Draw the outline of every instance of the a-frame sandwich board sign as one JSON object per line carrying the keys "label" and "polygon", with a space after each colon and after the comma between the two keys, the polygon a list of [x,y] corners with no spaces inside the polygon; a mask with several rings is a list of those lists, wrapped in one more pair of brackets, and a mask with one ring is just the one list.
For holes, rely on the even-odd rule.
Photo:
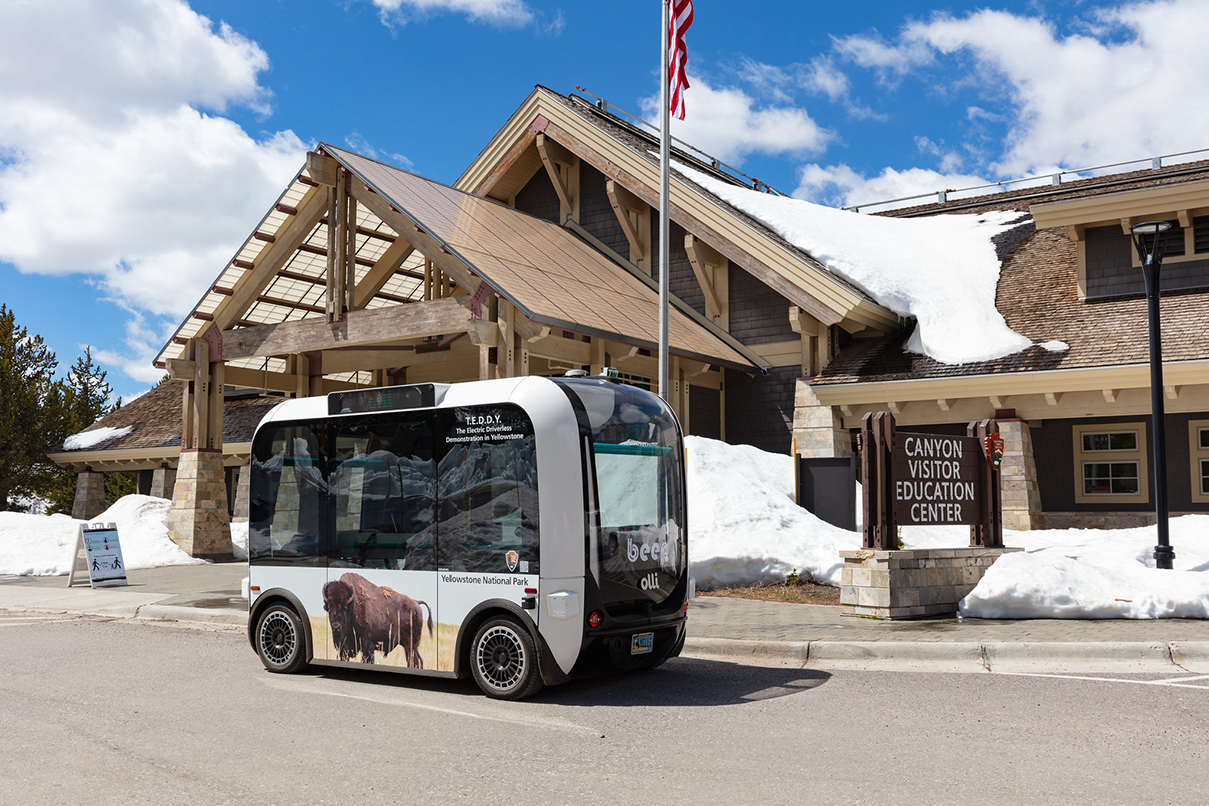
{"label": "a-frame sandwich board sign", "polygon": [[80,550],[84,549],[91,587],[118,586],[127,585],[126,568],[120,545],[117,527],[114,523],[103,523],[85,524],[81,523],[79,528],[76,544],[72,554],[72,562],[68,580],[68,588],[73,585],[77,572]]}

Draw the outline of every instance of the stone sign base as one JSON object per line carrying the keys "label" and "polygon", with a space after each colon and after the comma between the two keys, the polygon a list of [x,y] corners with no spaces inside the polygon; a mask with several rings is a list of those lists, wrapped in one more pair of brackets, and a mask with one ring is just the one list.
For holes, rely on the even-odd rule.
{"label": "stone sign base", "polygon": [[972,591],[995,560],[1002,554],[1024,550],[1017,548],[958,548],[952,549],[880,550],[856,550],[839,552],[845,563],[841,580],[841,611],[842,615],[867,616],[888,619],[903,619],[956,614],[959,601]]}

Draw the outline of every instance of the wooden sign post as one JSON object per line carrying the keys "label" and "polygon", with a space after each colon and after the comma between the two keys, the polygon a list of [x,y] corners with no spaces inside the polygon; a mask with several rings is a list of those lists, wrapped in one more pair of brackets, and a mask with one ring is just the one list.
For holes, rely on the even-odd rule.
{"label": "wooden sign post", "polygon": [[[895,418],[888,412],[875,412],[863,416],[860,439],[864,518],[864,549],[898,550],[898,525],[969,525],[971,547],[1002,547],[1001,495],[998,470],[987,451],[987,438],[998,433],[998,426],[992,419],[970,423],[965,437],[896,431]],[[1002,439],[997,444],[1001,456]]]}

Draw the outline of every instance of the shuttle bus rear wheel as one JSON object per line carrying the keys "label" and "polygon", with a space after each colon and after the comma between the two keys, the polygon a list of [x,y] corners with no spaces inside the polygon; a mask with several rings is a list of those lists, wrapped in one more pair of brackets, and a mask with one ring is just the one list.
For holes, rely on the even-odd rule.
{"label": "shuttle bus rear wheel", "polygon": [[276,673],[294,673],[305,665],[305,640],[301,620],[291,607],[279,603],[267,607],[259,616],[256,628],[256,648],[266,669]]}
{"label": "shuttle bus rear wheel", "polygon": [[512,618],[500,616],[489,619],[479,627],[471,644],[470,665],[475,681],[487,696],[498,699],[517,700],[533,695],[542,688],[543,682],[540,675],[535,644],[525,628]]}

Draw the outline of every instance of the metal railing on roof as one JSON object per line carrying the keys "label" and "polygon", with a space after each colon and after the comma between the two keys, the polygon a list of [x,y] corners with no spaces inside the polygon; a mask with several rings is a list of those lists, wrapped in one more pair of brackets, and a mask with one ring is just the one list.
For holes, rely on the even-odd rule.
{"label": "metal railing on roof", "polygon": [[[685,149],[696,153],[716,171],[726,173],[735,178],[741,178],[754,189],[781,196],[789,196],[765,182],[749,175],[679,138],[672,135],[671,141]],[[646,128],[645,133],[658,137],[660,128],[648,121],[590,92],[580,85],[576,85],[576,90],[596,100],[592,106],[604,114],[619,120],[619,116],[610,111],[610,108]]]}
{"label": "metal railing on roof", "polygon": [[1055,173],[1040,174],[978,185],[954,189],[947,189],[897,198],[840,207],[844,210],[859,212],[862,208],[882,206],[902,202],[935,197],[938,204],[946,203],[949,194],[994,188],[1003,188],[1020,183],[1049,179],[1052,187],[1061,185],[1063,177],[1079,175],[1110,168],[1142,164],[1150,162],[1152,171],[1163,167],[1161,160],[1198,154],[1209,153],[1209,149],[1199,149],[1139,159],[1094,166],[1078,169],[1061,170]]}

